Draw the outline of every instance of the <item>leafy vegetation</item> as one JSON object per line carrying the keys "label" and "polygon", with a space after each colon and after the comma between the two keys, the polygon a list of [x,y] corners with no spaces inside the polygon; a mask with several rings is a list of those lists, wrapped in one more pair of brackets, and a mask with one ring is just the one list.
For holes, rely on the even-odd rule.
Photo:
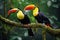
{"label": "leafy vegetation", "polygon": [[[51,25],[53,26],[53,28],[60,28],[60,13],[59,10],[60,10],[60,5],[59,4],[60,4],[60,1],[59,0],[53,1],[53,0],[0,0],[0,4],[1,6],[0,6],[0,15],[1,15],[7,18],[7,11],[12,8],[16,7],[15,8],[18,8],[24,12],[24,8],[26,5],[28,5],[28,4],[35,4],[36,6],[39,7],[40,11],[48,17],[51,23]],[[8,25],[3,22],[0,21],[0,29],[2,29],[2,32],[8,34],[9,35],[9,37],[8,36],[9,40],[13,40],[13,38],[17,37],[16,38],[22,38],[24,40],[25,38],[26,40],[31,40],[32,38],[29,37],[29,38],[24,36],[25,31],[27,33],[27,29],[26,28],[19,28],[19,27],[17,27],[15,28],[12,25]],[[41,36],[43,36],[39,33],[42,29],[38,29],[37,33],[34,30],[33,28],[33,31],[35,35],[35,39],[40,40],[40,39],[42,40],[41,38],[43,38]],[[30,18],[31,23],[36,23],[36,21],[35,18],[32,16],[32,14],[29,14],[32,13],[32,11],[28,14],[29,18]],[[17,20],[17,18],[16,18],[16,13],[12,14],[10,17],[8,17],[8,19],[13,20],[14,21],[20,22]],[[49,34],[46,35],[49,37],[49,39],[47,38],[47,40],[55,40],[55,36],[54,37],[52,35]],[[38,39],[36,37],[38,37]],[[1,32],[1,31],[0,31]],[[2,33],[1,33],[2,34]],[[49,36],[48,35],[49,35]],[[57,39],[58,40],[58,39]]]}

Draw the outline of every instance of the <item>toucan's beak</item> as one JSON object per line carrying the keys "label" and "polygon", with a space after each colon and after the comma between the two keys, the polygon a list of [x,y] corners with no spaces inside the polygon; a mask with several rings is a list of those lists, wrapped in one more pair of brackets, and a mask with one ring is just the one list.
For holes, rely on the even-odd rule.
{"label": "toucan's beak", "polygon": [[28,5],[23,9],[26,10],[33,10],[35,7],[35,5],[31,4],[33,5]]}
{"label": "toucan's beak", "polygon": [[18,9],[16,8],[14,8],[8,11],[8,16],[12,13],[14,13],[18,11]]}

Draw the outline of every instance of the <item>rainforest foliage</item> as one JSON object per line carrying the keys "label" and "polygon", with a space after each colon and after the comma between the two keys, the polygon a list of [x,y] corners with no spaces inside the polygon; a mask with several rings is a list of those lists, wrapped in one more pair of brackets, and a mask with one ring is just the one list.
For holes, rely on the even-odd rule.
{"label": "rainforest foliage", "polygon": [[[60,28],[60,0],[0,0],[0,15],[1,15],[6,18],[12,20],[12,21],[20,22],[17,20],[16,13],[13,14],[11,14],[11,16],[10,17],[7,17],[8,15],[7,15],[8,10],[12,9],[12,8],[18,8],[24,12],[24,7],[29,4],[33,4],[36,5],[45,16],[48,17],[49,20],[50,20],[51,24],[53,26],[54,29],[59,29]],[[5,37],[6,36],[8,38],[8,40],[31,40],[31,39],[34,40],[35,39],[35,40],[43,40],[43,38],[42,38],[42,29],[41,28],[37,28],[38,30],[36,30],[34,28],[32,28],[33,31],[35,35],[35,37],[32,38],[28,36],[28,32],[26,28],[21,28],[17,26],[17,27],[10,25],[4,22],[3,22],[0,20],[0,36],[1,36],[1,38],[0,39],[2,40],[2,36],[4,36]],[[46,33],[46,35],[45,35],[47,40],[59,40],[60,38],[59,37],[55,37],[55,35],[51,35],[52,34]],[[32,11],[29,13],[28,16],[30,18],[31,23],[37,23],[36,19],[33,16],[32,14],[29,14],[32,13]],[[2,32],[4,35],[2,35]],[[43,29],[44,30],[44,29]],[[43,32],[44,32],[44,31]]]}

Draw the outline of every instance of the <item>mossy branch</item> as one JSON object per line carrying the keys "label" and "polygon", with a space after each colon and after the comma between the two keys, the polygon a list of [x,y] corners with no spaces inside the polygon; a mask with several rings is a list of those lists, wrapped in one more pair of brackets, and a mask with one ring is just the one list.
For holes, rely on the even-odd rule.
{"label": "mossy branch", "polygon": [[42,28],[46,30],[48,32],[55,35],[59,35],[60,33],[60,29],[54,29],[48,26],[44,25],[43,25],[40,23],[33,23],[26,25],[20,24],[22,23],[15,22],[3,17],[3,16],[0,15],[0,20],[4,22],[14,26],[18,26],[22,28],[28,28],[28,26],[32,28]]}

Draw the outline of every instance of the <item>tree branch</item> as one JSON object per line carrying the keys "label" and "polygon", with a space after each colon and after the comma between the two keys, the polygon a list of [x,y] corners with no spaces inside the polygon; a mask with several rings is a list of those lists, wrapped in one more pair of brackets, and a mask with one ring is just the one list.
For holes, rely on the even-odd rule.
{"label": "tree branch", "polygon": [[26,25],[20,24],[22,23],[15,22],[3,17],[0,15],[0,20],[4,22],[14,26],[18,26],[22,28],[28,28],[28,26],[32,28],[42,28],[46,30],[48,32],[55,35],[59,35],[60,33],[60,29],[54,29],[48,26],[44,25],[43,25],[40,23],[33,23]]}

